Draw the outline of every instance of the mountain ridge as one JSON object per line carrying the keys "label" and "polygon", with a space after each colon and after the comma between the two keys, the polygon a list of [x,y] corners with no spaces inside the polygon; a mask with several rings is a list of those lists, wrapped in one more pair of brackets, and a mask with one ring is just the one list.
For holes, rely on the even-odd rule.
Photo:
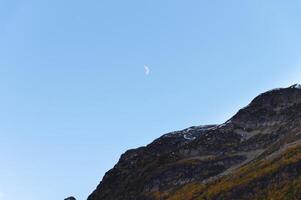
{"label": "mountain ridge", "polygon": [[[270,90],[259,95],[251,101],[249,105],[241,109],[231,118],[223,124],[213,125],[193,126],[186,129],[165,134],[145,146],[129,150],[122,154],[117,164],[107,172],[94,192],[89,196],[88,200],[155,200],[164,199],[170,200],[177,199],[252,199],[268,198],[272,195],[266,189],[271,183],[264,179],[268,175],[259,168],[254,172],[249,169],[256,163],[263,165],[267,172],[269,168],[264,162],[271,162],[275,159],[279,159],[282,167],[293,167],[292,171],[299,176],[299,168],[301,163],[299,159],[301,140],[301,86],[296,84],[289,87]],[[225,181],[235,174],[242,177],[246,174],[239,174],[243,168],[254,177],[246,179],[250,184],[254,182],[253,188],[245,189],[246,192],[237,192],[238,188],[248,188],[242,180],[236,179],[231,182]],[[297,162],[287,161],[282,159],[288,150],[295,152]],[[256,184],[264,186],[258,188],[255,183],[260,177],[267,183],[263,185],[264,181]],[[282,173],[278,164],[275,168],[279,178]],[[225,182],[222,189],[214,188],[223,181]],[[283,179],[283,183],[292,184],[293,181]],[[294,197],[299,198],[298,194],[289,194]],[[256,178],[257,171],[261,176]],[[299,185],[299,179],[294,181]],[[231,184],[237,182],[242,184]],[[287,174],[292,173],[288,170]]]}

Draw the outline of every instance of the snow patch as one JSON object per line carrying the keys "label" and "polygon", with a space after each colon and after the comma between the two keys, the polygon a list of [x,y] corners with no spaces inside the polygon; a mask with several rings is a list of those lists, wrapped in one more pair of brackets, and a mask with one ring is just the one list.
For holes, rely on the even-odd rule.
{"label": "snow patch", "polygon": [[185,134],[183,135],[184,139],[189,140],[193,140],[197,138],[195,137],[189,136]]}

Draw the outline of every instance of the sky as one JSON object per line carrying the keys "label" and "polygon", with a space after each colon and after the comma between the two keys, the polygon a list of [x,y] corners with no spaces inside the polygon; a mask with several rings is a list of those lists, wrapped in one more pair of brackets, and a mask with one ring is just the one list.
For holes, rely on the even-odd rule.
{"label": "sky", "polygon": [[113,167],[122,153],[129,149],[145,145],[165,133],[186,128],[195,125],[223,123],[260,93],[274,88],[285,87],[301,82],[301,0],[284,1],[280,0],[226,0],[163,0],[89,0],[85,1],[57,0],[0,0],[0,186],[0,200],[60,200],[72,195],[79,200],[84,200],[96,187],[106,171]]}

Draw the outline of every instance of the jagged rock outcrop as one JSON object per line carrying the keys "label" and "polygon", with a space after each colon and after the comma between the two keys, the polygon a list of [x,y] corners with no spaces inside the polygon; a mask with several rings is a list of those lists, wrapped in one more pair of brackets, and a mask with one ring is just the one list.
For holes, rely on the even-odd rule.
{"label": "jagged rock outcrop", "polygon": [[69,197],[63,200],[76,200],[76,198],[72,196],[70,197]]}
{"label": "jagged rock outcrop", "polygon": [[259,95],[246,107],[242,109],[228,121],[223,124],[191,127],[183,130],[166,134],[144,147],[127,151],[121,156],[119,161],[111,170],[107,172],[96,190],[89,196],[87,200],[159,200],[166,199],[170,200],[217,199],[301,199],[301,85],[294,85],[288,88],[276,89]]}

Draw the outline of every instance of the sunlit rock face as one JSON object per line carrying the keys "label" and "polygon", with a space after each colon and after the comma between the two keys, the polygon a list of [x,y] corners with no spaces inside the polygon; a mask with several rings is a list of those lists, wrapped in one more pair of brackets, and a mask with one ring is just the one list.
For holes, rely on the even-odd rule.
{"label": "sunlit rock face", "polygon": [[301,141],[301,86],[296,84],[290,87],[271,90],[256,97],[252,102],[223,124],[217,125],[197,126],[166,134],[144,147],[129,150],[122,155],[114,168],[107,172],[95,191],[89,196],[87,200],[164,200],[181,199],[185,200],[202,199],[301,199]]}

